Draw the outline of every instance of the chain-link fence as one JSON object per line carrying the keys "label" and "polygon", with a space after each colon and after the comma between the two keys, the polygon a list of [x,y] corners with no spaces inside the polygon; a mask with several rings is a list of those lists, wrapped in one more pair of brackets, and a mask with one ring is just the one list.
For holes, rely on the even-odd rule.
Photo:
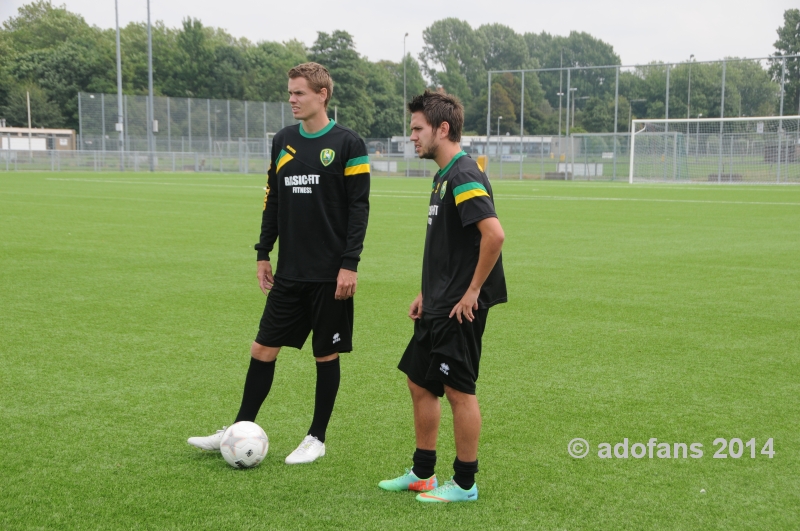
{"label": "chain-link fence", "polygon": [[[223,154],[230,156],[244,149],[251,155],[268,153],[269,138],[284,126],[296,123],[288,103],[279,103],[187,98],[153,97],[153,151],[163,152]],[[115,151],[136,152],[149,151],[148,142],[147,96],[122,96],[122,133],[118,132],[118,100],[117,95],[78,93],[79,116],[78,149],[82,151]]]}
{"label": "chain-link fence", "polygon": [[[611,164],[610,178],[615,179],[628,174],[618,171],[621,164],[627,169],[627,148],[631,122],[638,118],[714,118],[758,116],[783,116],[800,114],[800,79],[796,79],[796,69],[786,66],[800,60],[800,54],[781,57],[752,58],[701,62],[692,60],[680,63],[655,63],[646,65],[548,68],[525,70],[492,71],[488,73],[488,108],[485,125],[490,147],[500,137],[515,136],[520,147],[514,148],[515,141],[502,138],[500,144],[507,147],[497,157],[489,150],[490,159],[488,172],[492,177],[545,178],[547,173],[569,173],[557,163],[569,164],[573,157],[596,151],[606,156],[603,176],[584,175],[593,178],[609,178],[608,160]],[[550,154],[543,148],[538,154],[525,148],[524,137],[541,129],[557,131]],[[519,162],[517,172],[511,172],[508,162]],[[606,136],[586,136],[588,132]],[[538,171],[532,159],[538,159]],[[582,177],[575,171],[572,178]]]}

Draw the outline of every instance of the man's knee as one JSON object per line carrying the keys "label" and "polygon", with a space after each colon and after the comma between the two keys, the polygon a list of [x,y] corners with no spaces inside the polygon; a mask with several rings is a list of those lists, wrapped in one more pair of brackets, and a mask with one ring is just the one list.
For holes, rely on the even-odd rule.
{"label": "man's knee", "polygon": [[416,384],[407,377],[407,384],[410,391],[413,399],[438,398],[432,392],[427,389]]}
{"label": "man's knee", "polygon": [[475,394],[471,394],[459,391],[449,386],[444,385],[445,395],[452,406],[455,407],[462,405],[466,405],[470,406],[477,403],[477,398]]}
{"label": "man's knee", "polygon": [[277,357],[281,347],[270,347],[264,346],[254,341],[251,346],[251,357],[264,362],[270,362],[274,361]]}

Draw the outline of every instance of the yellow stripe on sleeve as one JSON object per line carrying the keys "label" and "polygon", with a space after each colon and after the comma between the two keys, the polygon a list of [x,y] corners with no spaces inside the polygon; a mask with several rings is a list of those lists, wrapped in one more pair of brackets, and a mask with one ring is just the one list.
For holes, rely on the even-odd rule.
{"label": "yellow stripe on sleeve", "polygon": [[363,173],[370,173],[370,164],[361,164],[354,166],[345,168],[344,173],[345,176],[350,176]]}
{"label": "yellow stripe on sleeve", "polygon": [[455,204],[457,205],[466,200],[476,197],[481,196],[485,196],[489,197],[488,193],[481,189],[478,188],[466,191],[455,196]]}

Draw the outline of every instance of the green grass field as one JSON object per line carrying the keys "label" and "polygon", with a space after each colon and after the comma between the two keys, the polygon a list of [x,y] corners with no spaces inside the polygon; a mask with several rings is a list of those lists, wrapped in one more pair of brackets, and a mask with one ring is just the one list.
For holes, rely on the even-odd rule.
{"label": "green grass field", "polygon": [[[429,179],[373,178],[372,211],[356,297],[356,351],[343,357],[341,390],[327,438],[328,455],[313,465],[288,467],[282,460],[300,441],[311,420],[315,373],[309,345],[301,352],[286,348],[278,360],[275,385],[258,419],[270,437],[270,453],[259,468],[237,472],[216,455],[186,445],[186,437],[210,433],[234,417],[264,298],[256,285],[254,244],[258,235],[265,177],[257,175],[66,173],[0,173],[0,478],[0,529],[798,529],[800,508],[800,187],[685,186],[496,181],[496,205],[507,236],[504,253],[510,300],[490,313],[478,390],[483,417],[477,504],[420,505],[411,494],[381,492],[376,482],[402,473],[414,450],[411,404],[402,374],[394,367],[413,329],[405,312],[418,291],[429,188]],[[702,443],[703,458],[599,458],[599,443],[623,443]],[[446,480],[454,457],[451,415],[444,407],[437,473]],[[754,440],[740,458],[714,459],[716,438]],[[567,444],[577,436],[588,440],[592,450],[583,460],[570,457]],[[774,458],[759,453],[772,437]]]}

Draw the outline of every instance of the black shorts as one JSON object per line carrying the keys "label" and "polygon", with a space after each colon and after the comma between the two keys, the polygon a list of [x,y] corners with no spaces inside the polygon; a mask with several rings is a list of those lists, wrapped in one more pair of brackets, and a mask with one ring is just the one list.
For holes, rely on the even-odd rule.
{"label": "black shorts", "polygon": [[255,341],[261,345],[269,347],[279,347],[288,346],[301,349],[313,329],[312,345],[314,357],[323,357],[331,354],[352,351],[353,319],[354,311],[353,298],[342,300],[335,300],[336,282],[301,282],[276,278],[273,287],[268,296]]}
{"label": "black shorts", "polygon": [[440,397],[444,395],[444,385],[464,393],[475,395],[481,354],[482,338],[488,315],[488,309],[473,311],[474,319],[471,323],[463,318],[460,325],[456,317],[450,318],[446,315],[432,316],[425,313],[414,324],[414,334],[397,366],[415,384],[428,390],[435,395]]}

